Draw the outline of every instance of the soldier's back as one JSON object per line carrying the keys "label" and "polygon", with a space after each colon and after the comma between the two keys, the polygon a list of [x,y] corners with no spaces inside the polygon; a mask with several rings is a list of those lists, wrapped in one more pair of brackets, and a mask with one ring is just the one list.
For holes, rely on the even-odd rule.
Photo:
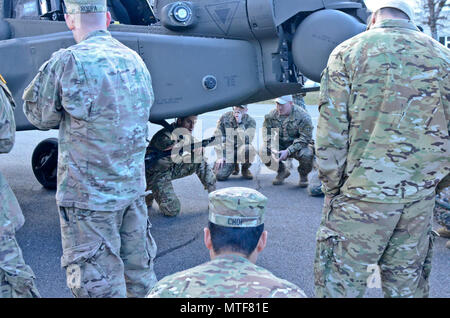
{"label": "soldier's back", "polygon": [[[24,217],[18,202],[15,196],[3,175],[0,172],[0,238],[11,236],[24,224]],[[13,148],[15,137],[15,123],[13,111],[15,106],[13,98],[2,77],[0,75],[0,153],[7,153]]]}
{"label": "soldier's back", "polygon": [[448,76],[450,69],[450,51],[429,37],[418,31],[411,22],[400,20],[387,20],[377,24],[370,30],[342,43],[332,54],[342,63],[348,77],[344,79],[342,74],[332,73],[326,69],[324,74],[334,81],[342,83],[351,79],[351,88],[349,92],[341,92],[349,95],[347,109],[350,120],[349,133],[350,145],[347,158],[346,174],[349,176],[341,191],[349,196],[375,202],[408,202],[421,199],[433,192],[436,185],[448,172],[448,156],[449,148],[448,139],[450,82]]}
{"label": "soldier's back", "polygon": [[49,73],[58,69],[61,88],[61,103],[67,115],[61,120],[59,133],[60,155],[58,166],[58,182],[57,201],[59,206],[74,206],[82,209],[101,210],[115,210],[125,207],[145,191],[144,160],[149,110],[154,99],[150,75],[144,63],[138,54],[117,41],[107,31],[100,30],[90,33],[83,41],[64,50],[58,51],[43,68],[43,72]]}
{"label": "soldier's back", "polygon": [[220,256],[206,263],[179,273],[167,277],[163,279],[153,288],[148,297],[173,298],[177,297],[196,298],[225,298],[229,297],[244,298],[302,298],[306,297],[303,291],[295,285],[285,280],[280,279],[268,271],[252,263],[248,260],[242,257],[235,255]]}

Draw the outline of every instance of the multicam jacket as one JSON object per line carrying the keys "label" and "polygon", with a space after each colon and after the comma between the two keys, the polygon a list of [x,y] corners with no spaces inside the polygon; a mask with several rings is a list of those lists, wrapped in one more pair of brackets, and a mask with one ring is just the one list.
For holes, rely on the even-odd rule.
{"label": "multicam jacket", "polygon": [[322,75],[320,99],[320,117],[318,123],[316,150],[323,189],[327,195],[333,196],[339,193],[365,201],[392,203],[404,203],[421,199],[435,191],[436,186],[450,171],[449,141],[450,97],[450,51],[446,48],[421,32],[411,22],[404,20],[384,20],[375,24],[371,29],[340,44],[332,53]]}
{"label": "multicam jacket", "polygon": [[302,290],[295,285],[285,280],[280,279],[268,271],[252,263],[243,257],[231,254],[217,257],[208,262],[193,268],[165,277],[157,283],[147,297],[152,298],[266,298],[307,298]]}
{"label": "multicam jacket", "polygon": [[311,118],[309,114],[299,106],[294,104],[290,116],[280,116],[276,109],[274,109],[268,114],[265,117],[262,130],[264,143],[267,144],[268,140],[272,138],[277,138],[272,134],[278,134],[279,142],[279,150],[283,150],[288,149],[291,155],[292,154],[299,151],[303,148],[306,148],[312,141],[312,137],[313,127]]}
{"label": "multicam jacket", "polygon": [[[0,240],[4,238],[13,236],[16,231],[24,225],[24,217],[16,198],[10,187],[4,177],[0,173]],[[11,93],[8,89],[5,83],[0,76],[0,153],[6,153],[10,152],[14,144],[16,126],[13,112],[15,105]]]}
{"label": "multicam jacket", "polygon": [[146,146],[147,125],[150,108],[154,100],[151,78],[146,66],[138,54],[111,37],[110,32],[99,30],[91,33],[80,43],[54,53],[50,60],[42,65],[37,75],[24,92],[24,113],[32,124],[41,129],[49,129],[59,126],[59,141],[58,180],[56,199],[59,206],[102,211],[118,210],[127,206],[145,192],[144,158]]}
{"label": "multicam jacket", "polygon": [[[217,143],[215,150],[218,157],[226,157],[225,150],[226,152],[227,147],[235,150],[242,145],[251,144],[255,136],[256,130],[256,122],[251,116],[247,114],[243,114],[241,123],[238,124],[233,115],[233,110],[222,115],[218,121],[215,133],[216,136],[221,136],[222,142]],[[237,142],[235,142],[234,136],[237,136]]]}

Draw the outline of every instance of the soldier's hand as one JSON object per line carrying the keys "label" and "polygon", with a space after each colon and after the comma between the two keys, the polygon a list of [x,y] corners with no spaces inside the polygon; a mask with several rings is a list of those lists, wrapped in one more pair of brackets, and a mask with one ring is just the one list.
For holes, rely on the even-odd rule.
{"label": "soldier's hand", "polygon": [[280,161],[284,161],[288,158],[289,154],[289,151],[287,150],[281,150],[283,151],[279,151],[279,159]]}

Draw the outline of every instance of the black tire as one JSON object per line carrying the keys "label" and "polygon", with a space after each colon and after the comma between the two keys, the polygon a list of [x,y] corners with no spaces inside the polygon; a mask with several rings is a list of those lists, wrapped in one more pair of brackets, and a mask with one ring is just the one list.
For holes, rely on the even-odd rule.
{"label": "black tire", "polygon": [[32,157],[32,166],[33,172],[35,176],[38,181],[44,188],[54,190],[57,186],[57,172],[58,150],[58,138],[49,138],[44,140],[38,144],[33,152]]}

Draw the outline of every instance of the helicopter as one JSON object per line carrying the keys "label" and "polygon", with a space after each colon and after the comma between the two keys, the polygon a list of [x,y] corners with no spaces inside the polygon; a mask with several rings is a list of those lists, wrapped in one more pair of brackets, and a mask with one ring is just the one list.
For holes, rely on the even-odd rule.
{"label": "helicopter", "polygon": [[[146,64],[152,77],[155,100],[150,110],[150,123],[163,124],[166,119],[203,113],[241,104],[248,104],[271,99],[284,95],[308,92],[305,83],[308,79],[318,82],[332,50],[342,42],[364,31],[369,13],[362,1],[320,0],[199,0],[184,1],[163,0],[108,0],[107,4],[113,20],[108,29],[115,38],[138,53]],[[0,73],[6,80],[16,102],[15,116],[17,131],[37,129],[26,119],[22,109],[22,94],[41,66],[55,51],[75,44],[72,34],[65,25],[63,0],[0,0]],[[33,151],[32,168],[37,179],[44,188],[55,190],[58,146],[57,138],[49,138],[39,143]]]}

